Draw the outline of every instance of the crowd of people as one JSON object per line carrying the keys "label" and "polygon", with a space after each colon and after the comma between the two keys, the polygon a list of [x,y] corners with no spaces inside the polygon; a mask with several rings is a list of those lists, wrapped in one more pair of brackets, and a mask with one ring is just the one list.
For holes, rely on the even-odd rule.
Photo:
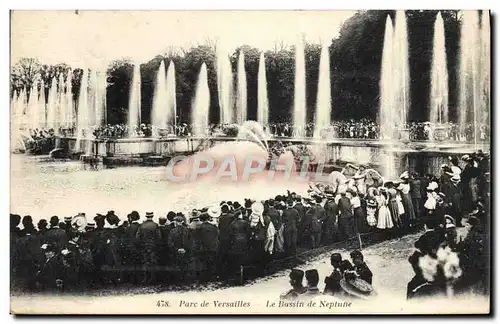
{"label": "crowd of people", "polygon": [[[268,262],[294,256],[298,253],[348,240],[360,234],[371,233],[385,240],[415,230],[434,229],[436,233],[448,233],[451,227],[472,226],[468,236],[460,242],[455,236],[451,247],[461,249],[464,275],[477,273],[478,264],[485,267],[487,257],[479,252],[487,249],[484,241],[476,242],[477,237],[488,237],[483,224],[488,224],[489,210],[489,164],[487,155],[480,151],[460,157],[450,157],[450,163],[443,165],[439,176],[422,176],[406,171],[397,179],[385,179],[375,170],[349,164],[330,173],[330,184],[311,184],[307,196],[290,192],[262,201],[223,201],[216,205],[193,210],[187,215],[173,211],[159,217],[158,223],[153,220],[154,213],[146,213],[144,222],[135,210],[124,219],[110,211],[105,215],[99,214],[89,220],[84,213],[60,220],[58,216],[51,217],[49,221],[41,219],[35,228],[32,217],[11,214],[11,265],[13,282],[27,289],[40,289],[71,290],[125,282],[147,284],[161,282],[194,281],[205,282],[218,278],[223,279],[238,273],[242,265],[258,272],[264,270]],[[446,234],[447,242],[451,242],[450,235]]]}
{"label": "crowd of people", "polygon": [[[405,219],[410,225],[413,217],[419,225],[423,225],[425,231],[415,243],[415,251],[407,258],[415,274],[407,286],[407,300],[468,293],[485,295],[489,293],[490,258],[489,243],[490,232],[487,227],[489,223],[489,162],[482,151],[474,154],[462,156],[462,168],[457,157],[450,157],[450,163],[442,166],[441,178],[418,178],[415,174],[403,173],[400,177],[402,181],[400,185],[410,184],[398,194],[393,187],[387,190],[393,194],[383,195],[382,200],[367,197],[367,223],[384,229],[384,224],[398,224]],[[325,287],[323,293],[318,289],[319,273],[315,268],[305,271],[292,269],[290,276],[291,289],[280,297],[285,300],[306,300],[318,295],[326,295],[349,299],[354,298],[369,299],[375,295],[372,283],[373,274],[368,267],[361,252],[356,250],[350,253],[353,264],[348,260],[343,260],[339,253],[331,254],[332,273],[324,279]],[[404,215],[405,211],[411,211],[413,203],[414,215],[399,218],[392,215]],[[466,235],[459,235],[456,228],[466,226]],[[386,207],[393,196],[397,198],[389,204],[393,207]],[[358,195],[363,196],[362,191],[358,187]],[[305,273],[306,285],[302,285]],[[337,224],[341,226],[340,216]],[[426,195],[420,190],[425,188]],[[405,193],[411,196],[404,198]]]}
{"label": "crowd of people", "polygon": [[[237,136],[237,131],[230,123],[220,124],[211,124],[204,126],[197,126],[184,123],[169,125],[165,128],[159,128],[153,125],[144,123],[136,126],[131,126],[124,124],[109,124],[98,126],[92,126],[88,129],[83,129],[80,134],[83,138],[90,136],[97,139],[137,137],[162,137],[175,136],[179,137],[196,136]],[[336,121],[324,127],[315,135],[315,123],[308,123],[302,128],[295,126],[291,123],[286,122],[278,123],[271,123],[263,128],[272,137],[309,137],[320,136],[326,139],[340,138],[345,139],[383,139],[389,136],[380,131],[380,125],[369,119]],[[488,125],[480,125],[476,128],[471,124],[467,125],[465,129],[461,130],[458,124],[449,122],[445,124],[433,124],[429,122],[411,122],[403,126],[399,132],[406,129],[409,141],[420,141],[439,140],[463,142],[473,142],[475,134],[478,141],[488,141],[490,130]],[[74,137],[78,136],[76,127],[60,127],[56,129],[39,128],[30,130],[30,135],[34,140],[46,137],[53,136]],[[391,139],[400,139],[398,134],[391,134]]]}

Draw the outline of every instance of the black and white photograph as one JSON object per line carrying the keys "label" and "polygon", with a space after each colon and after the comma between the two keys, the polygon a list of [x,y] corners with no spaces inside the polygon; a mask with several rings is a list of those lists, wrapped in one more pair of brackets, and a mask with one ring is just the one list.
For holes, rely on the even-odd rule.
{"label": "black and white photograph", "polygon": [[205,314],[220,315],[473,314],[491,314],[492,241],[491,211],[491,59],[490,10],[442,10],[202,10],[10,10],[10,313],[14,315],[184,315]]}

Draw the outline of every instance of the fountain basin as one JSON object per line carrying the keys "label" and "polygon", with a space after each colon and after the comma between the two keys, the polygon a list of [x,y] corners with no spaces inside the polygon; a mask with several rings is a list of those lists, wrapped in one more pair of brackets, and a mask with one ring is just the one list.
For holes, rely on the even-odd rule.
{"label": "fountain basin", "polygon": [[[274,138],[266,140],[270,149],[279,142],[286,146],[305,146],[318,155],[315,163],[326,163],[325,171],[330,169],[329,163],[341,160],[355,164],[364,163],[374,165],[381,165],[385,154],[390,151],[395,157],[395,167],[398,173],[402,169],[424,173],[439,174],[441,164],[447,163],[450,155],[460,157],[464,154],[469,154],[480,148],[485,152],[490,152],[490,143],[473,144],[453,142],[428,141],[410,142],[379,140],[351,139],[337,139],[325,140],[310,138]],[[91,154],[103,157],[105,166],[138,165],[167,165],[171,157],[178,155],[190,156],[197,152],[206,150],[218,144],[229,142],[240,141],[237,137],[215,136],[213,137],[160,138],[136,138],[85,140],[93,142]],[[61,138],[61,147],[68,147],[70,152],[74,151],[76,138]]]}

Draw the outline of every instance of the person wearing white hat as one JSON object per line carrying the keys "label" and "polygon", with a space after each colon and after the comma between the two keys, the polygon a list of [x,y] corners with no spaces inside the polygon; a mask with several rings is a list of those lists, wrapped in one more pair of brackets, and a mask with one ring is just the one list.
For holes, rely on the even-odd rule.
{"label": "person wearing white hat", "polygon": [[254,202],[251,207],[250,224],[252,231],[253,240],[251,241],[253,254],[252,258],[257,264],[266,262],[274,250],[274,241],[276,233],[276,230],[271,220],[267,215],[263,215],[264,209],[263,203],[258,202]]}
{"label": "person wearing white hat", "polygon": [[427,188],[427,199],[425,203],[424,202],[424,207],[426,210],[428,214],[433,214],[436,208],[437,204],[438,195],[436,191],[439,185],[435,182],[431,182]]}

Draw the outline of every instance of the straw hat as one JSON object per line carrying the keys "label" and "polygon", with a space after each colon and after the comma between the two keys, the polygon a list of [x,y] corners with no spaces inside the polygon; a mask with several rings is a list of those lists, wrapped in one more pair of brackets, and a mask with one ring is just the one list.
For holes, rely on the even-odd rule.
{"label": "straw hat", "polygon": [[73,218],[71,221],[71,225],[74,229],[75,228],[80,231],[83,231],[87,225],[87,220],[85,216],[83,215],[78,215],[74,217]]}
{"label": "straw hat", "polygon": [[253,214],[259,215],[259,216],[263,214],[264,209],[264,205],[263,204],[259,202],[256,202],[252,204],[251,209]]}
{"label": "straw hat", "polygon": [[213,218],[217,218],[221,215],[221,211],[220,206],[213,206],[209,208],[207,212],[210,217]]}
{"label": "straw hat", "polygon": [[432,182],[428,185],[427,190],[436,190],[438,188],[438,184],[437,183],[433,181],[434,182]]}
{"label": "straw hat", "polygon": [[368,299],[376,295],[375,291],[373,289],[372,285],[363,280],[359,278],[352,279],[347,281],[344,277],[340,282],[340,285],[344,292],[351,296],[363,299]]}
{"label": "straw hat", "polygon": [[409,173],[408,171],[404,171],[400,176],[400,179],[409,179]]}

